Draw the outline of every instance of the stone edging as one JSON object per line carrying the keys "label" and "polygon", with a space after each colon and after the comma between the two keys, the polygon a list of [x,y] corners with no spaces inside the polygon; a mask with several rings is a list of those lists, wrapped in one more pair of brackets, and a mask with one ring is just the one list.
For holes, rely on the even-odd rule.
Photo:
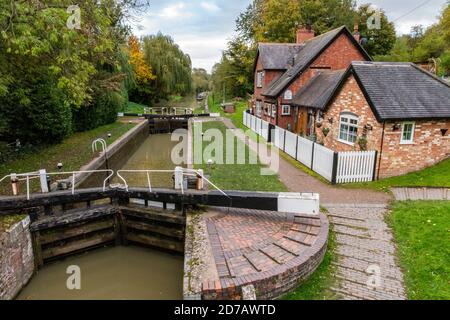
{"label": "stone edging", "polygon": [[430,187],[403,187],[401,188],[391,188],[392,193],[397,201],[420,200],[431,200],[435,201],[444,200],[450,200],[450,188]]}
{"label": "stone edging", "polygon": [[[108,145],[107,152],[109,158],[110,158],[138,134],[148,126],[148,121],[143,121],[130,130],[120,137],[109,146]],[[81,171],[85,171],[100,170],[105,164],[105,160],[103,154],[101,154],[79,169]],[[80,185],[88,179],[92,174],[88,173],[80,173],[75,176],[76,181],[76,187]],[[71,183],[72,178],[66,179],[67,183]]]}
{"label": "stone edging", "polygon": [[204,281],[202,287],[202,299],[209,300],[243,299],[243,288],[251,285],[255,288],[256,298],[261,300],[278,298],[297,287],[300,283],[308,279],[316,270],[323,260],[327,248],[329,229],[329,222],[327,218],[324,214],[320,214],[321,226],[316,242],[309,248],[299,256],[291,260],[284,264],[267,271],[234,278],[222,279],[214,281]]}

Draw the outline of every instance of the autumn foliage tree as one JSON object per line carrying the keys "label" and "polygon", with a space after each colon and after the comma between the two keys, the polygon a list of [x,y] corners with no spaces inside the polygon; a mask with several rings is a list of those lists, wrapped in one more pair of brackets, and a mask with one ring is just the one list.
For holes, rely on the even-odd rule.
{"label": "autumn foliage tree", "polygon": [[156,75],[154,75],[152,68],[147,63],[143,54],[139,40],[136,36],[133,35],[128,38],[128,46],[130,63],[133,67],[135,83],[135,88],[130,93],[131,99],[137,102],[148,102],[152,91],[151,82],[156,79]]}
{"label": "autumn foliage tree", "polygon": [[69,0],[35,0],[31,1],[0,1],[0,140],[13,141],[18,138],[23,142],[40,143],[56,143],[74,131],[86,130],[116,120],[117,112],[126,102],[126,89],[128,61],[123,51],[130,30],[125,24],[127,16],[147,3],[136,0],[79,1],[77,8],[80,20],[77,26],[71,26],[68,22],[75,18],[68,8],[74,3]]}

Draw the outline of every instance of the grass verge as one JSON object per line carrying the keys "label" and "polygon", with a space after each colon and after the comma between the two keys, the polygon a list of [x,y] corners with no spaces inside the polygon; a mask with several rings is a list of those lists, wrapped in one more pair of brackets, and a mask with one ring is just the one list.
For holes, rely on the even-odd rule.
{"label": "grass verge", "polygon": [[387,221],[393,231],[398,248],[400,264],[404,272],[404,277],[408,298],[414,300],[450,300],[450,248],[449,244],[450,218],[450,201],[418,201],[416,202],[396,202],[393,206],[391,214],[387,217]]}
{"label": "grass verge", "polygon": [[415,172],[404,175],[366,183],[358,183],[349,185],[345,185],[345,187],[356,188],[370,188],[378,190],[386,190],[392,187],[450,187],[450,159],[447,159],[433,166],[420,171]]}
{"label": "grass verge", "polygon": [[[226,148],[226,144],[220,145],[211,152],[211,155],[204,156],[203,160],[203,164],[197,167],[204,170],[206,174],[210,176],[211,181],[223,190],[265,191],[282,192],[288,190],[279,179],[277,175],[261,176],[261,170],[264,166],[258,162],[257,164],[249,164],[250,153],[254,156],[254,152],[249,149],[249,147],[242,142],[239,143],[244,146],[246,158],[245,164],[237,164],[237,152],[238,144],[234,143],[234,164],[218,164],[218,160],[210,169],[206,163],[209,157],[213,158],[224,159],[219,163],[225,163]],[[202,123],[202,131],[205,132],[209,129],[218,129],[223,137],[225,137],[227,128],[222,122],[215,121],[211,122]],[[211,147],[211,142],[203,141],[203,156],[207,152],[206,148]],[[198,122],[194,126],[194,130],[200,130]],[[219,156],[220,152],[224,156]]]}
{"label": "grass verge", "polygon": [[[98,138],[104,138],[109,146],[111,144],[137,124],[116,122],[115,123],[99,127],[93,130],[74,134],[59,144],[48,146],[43,146],[33,153],[23,155],[15,160],[0,164],[0,178],[11,173],[21,173],[32,172],[41,169],[45,169],[49,172],[53,172],[57,171],[56,165],[60,162],[64,165],[63,171],[75,171],[80,169],[80,167],[88,163],[94,157],[91,147],[92,141]],[[11,193],[9,181],[3,181],[0,187],[0,194],[7,195]],[[110,132],[111,137],[107,137]]]}
{"label": "grass verge", "polygon": [[123,111],[126,113],[142,114],[144,113],[144,109],[146,106],[144,105],[132,102],[128,102],[126,110]]}

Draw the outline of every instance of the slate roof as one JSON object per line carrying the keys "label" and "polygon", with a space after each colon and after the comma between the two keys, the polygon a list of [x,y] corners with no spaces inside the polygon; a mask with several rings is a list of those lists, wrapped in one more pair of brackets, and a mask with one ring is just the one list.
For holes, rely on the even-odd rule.
{"label": "slate roof", "polygon": [[296,44],[290,44],[260,43],[258,48],[258,52],[263,66],[265,70],[287,70],[292,64],[293,59],[296,54],[300,51],[302,45]]}
{"label": "slate roof", "polygon": [[263,94],[265,96],[272,97],[276,97],[291,83],[296,79],[298,75],[302,72],[326,49],[341,33],[346,32],[350,38],[366,57],[370,61],[370,57],[356,41],[347,27],[343,26],[308,40],[304,43],[295,58],[295,62],[294,66],[290,68],[280,77],[272,82],[268,88]]}
{"label": "slate roof", "polygon": [[347,70],[340,70],[336,71],[324,71],[320,72],[307,83],[295,96],[292,101],[292,105],[297,106],[313,108],[320,109],[324,109],[331,98],[336,89],[340,84],[345,75]]}
{"label": "slate roof", "polygon": [[432,74],[411,63],[373,62],[353,62],[351,68],[369,103],[374,110],[379,120],[420,119],[450,118],[450,85]]}

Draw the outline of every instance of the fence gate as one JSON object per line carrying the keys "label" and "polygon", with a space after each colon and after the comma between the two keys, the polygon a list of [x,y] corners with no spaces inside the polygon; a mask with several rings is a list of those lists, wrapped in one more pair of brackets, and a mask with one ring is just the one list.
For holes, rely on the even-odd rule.
{"label": "fence gate", "polygon": [[366,152],[361,151],[357,152],[338,152],[338,160],[336,178],[336,182],[339,183],[366,182],[375,180],[376,161],[377,157],[377,151],[368,151]]}

